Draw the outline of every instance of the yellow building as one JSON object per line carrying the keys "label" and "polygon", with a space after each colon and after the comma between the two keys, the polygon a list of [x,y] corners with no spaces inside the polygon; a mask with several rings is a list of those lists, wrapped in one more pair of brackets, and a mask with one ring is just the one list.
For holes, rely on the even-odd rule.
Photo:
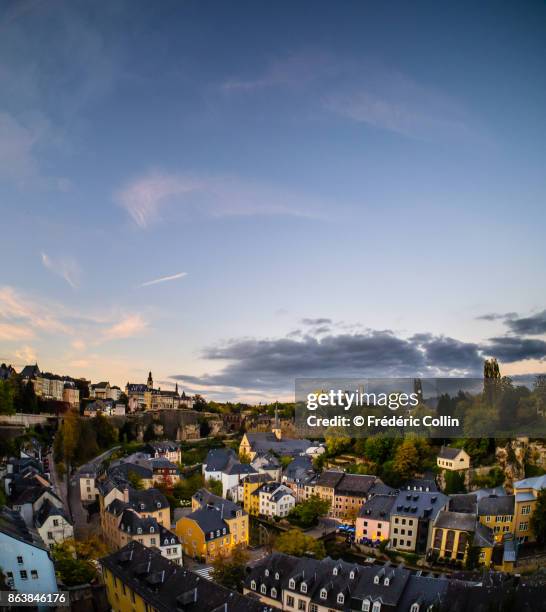
{"label": "yellow building", "polygon": [[437,464],[439,468],[451,471],[455,471],[466,470],[470,468],[470,456],[462,449],[442,446],[439,454],[437,458]]}
{"label": "yellow building", "polygon": [[251,474],[246,477],[240,486],[242,489],[242,495],[243,509],[249,514],[256,517],[259,513],[259,496],[258,489],[264,484],[272,481],[271,477],[268,474],[264,473],[262,474]]}
{"label": "yellow building", "polygon": [[219,556],[229,556],[235,547],[240,546],[247,547],[249,540],[249,516],[239,505],[211,493],[205,489],[201,489],[192,497],[192,512],[188,515],[179,519],[176,525],[176,533],[181,541],[184,553],[194,558],[210,562]]}
{"label": "yellow building", "polygon": [[514,533],[516,538],[519,542],[534,541],[535,537],[531,530],[530,519],[535,509],[538,496],[541,490],[546,489],[546,475],[534,477],[521,480],[514,483],[515,506],[514,513]]}
{"label": "yellow building", "polygon": [[466,563],[469,549],[474,546],[480,549],[479,562],[487,567],[491,564],[494,543],[492,531],[477,521],[475,514],[446,511],[441,511],[434,522],[432,536],[432,550],[439,558]]}
{"label": "yellow building", "polygon": [[122,549],[101,559],[102,574],[110,607],[115,612],[153,612],[159,610],[221,610],[225,612],[235,612],[242,609],[246,612],[259,612],[264,608],[259,603],[228,589],[202,578],[193,572],[171,562],[154,549],[145,547],[137,542],[132,542]]}
{"label": "yellow building", "polygon": [[506,535],[514,533],[514,523],[515,495],[493,496],[481,498],[478,502],[478,518],[481,523],[493,531],[494,539],[496,543],[502,542]]}

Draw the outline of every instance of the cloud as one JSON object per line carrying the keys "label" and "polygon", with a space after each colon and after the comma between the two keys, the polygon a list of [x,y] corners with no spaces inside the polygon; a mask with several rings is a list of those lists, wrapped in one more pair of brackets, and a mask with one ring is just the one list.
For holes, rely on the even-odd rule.
{"label": "cloud", "polygon": [[105,340],[111,340],[127,338],[141,334],[148,326],[148,325],[141,315],[137,314],[130,314],[125,316],[119,321],[107,328],[102,333],[102,338]]}
{"label": "cloud", "polygon": [[71,257],[62,257],[53,259],[45,253],[41,253],[41,258],[44,267],[64,279],[73,289],[77,289],[79,287],[80,283],[81,270],[76,260]]}
{"label": "cloud", "polygon": [[503,337],[494,337],[489,339],[489,343],[481,348],[485,354],[496,358],[500,361],[509,362],[509,363],[531,359],[542,360],[546,359],[546,342],[542,340],[522,338],[518,337],[505,336]]}
{"label": "cloud", "polygon": [[312,326],[329,325],[333,323],[332,319],[328,318],[304,318],[300,320],[303,325]]}
{"label": "cloud", "polygon": [[21,362],[26,364],[35,363],[37,362],[37,355],[35,349],[27,345],[16,351],[15,354],[16,358]]}
{"label": "cloud", "polygon": [[198,215],[212,217],[269,215],[280,215],[307,218],[324,218],[323,214],[317,211],[317,202],[312,202],[296,195],[283,193],[273,188],[232,177],[194,177],[173,173],[152,172],[128,183],[114,194],[115,201],[126,210],[136,225],[143,229],[160,220],[162,211],[168,210],[172,213],[173,209],[182,210],[188,215]]}
{"label": "cloud", "polygon": [[69,334],[72,328],[63,320],[62,315],[64,311],[63,307],[59,305],[49,305],[42,301],[38,301],[32,297],[23,295],[10,286],[0,286],[0,321],[2,320],[24,325],[29,329],[52,333],[64,333]]}
{"label": "cloud", "polygon": [[528,317],[517,317],[516,313],[511,313],[513,316],[506,321],[506,324],[510,330],[514,333],[522,335],[540,335],[546,333],[546,310],[543,311]]}
{"label": "cloud", "polygon": [[35,336],[33,331],[26,326],[9,323],[4,323],[0,322],[0,339],[6,341],[15,341],[29,339]]}
{"label": "cloud", "polygon": [[178,279],[187,276],[187,272],[180,272],[173,275],[168,276],[160,277],[156,279],[142,283],[139,287],[144,287],[157,284]]}
{"label": "cloud", "polygon": [[228,362],[219,373],[200,376],[174,375],[173,379],[195,384],[246,389],[288,390],[296,377],[371,377],[475,375],[480,371],[482,360],[479,346],[446,337],[423,334],[408,339],[399,337],[389,330],[370,330],[365,333],[330,335],[319,338],[311,336],[270,339],[244,339],[230,341],[223,345],[209,348],[202,355],[207,360]]}

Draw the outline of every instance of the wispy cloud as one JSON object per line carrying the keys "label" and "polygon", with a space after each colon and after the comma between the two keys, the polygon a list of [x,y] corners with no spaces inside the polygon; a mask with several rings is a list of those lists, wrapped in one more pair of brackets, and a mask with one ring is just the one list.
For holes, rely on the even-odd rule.
{"label": "wispy cloud", "polygon": [[182,278],[187,276],[188,272],[180,272],[173,275],[165,276],[161,277],[142,283],[139,287],[144,287],[153,285],[174,280]]}
{"label": "wispy cloud", "polygon": [[11,323],[0,323],[0,339],[6,341],[15,341],[28,339],[34,336],[33,330],[25,326]]}
{"label": "wispy cloud", "polygon": [[140,334],[148,327],[148,323],[144,320],[142,316],[138,314],[128,314],[121,319],[121,320],[107,328],[102,333],[102,338],[105,340],[111,340],[129,338]]}
{"label": "wispy cloud", "polygon": [[79,265],[75,259],[71,257],[65,257],[53,258],[43,252],[41,255],[42,264],[46,268],[62,278],[74,289],[78,288],[80,284],[81,270]]}
{"label": "wispy cloud", "polygon": [[162,212],[168,210],[173,215],[175,209],[190,214],[212,217],[270,215],[291,216],[305,218],[323,218],[322,204],[297,194],[285,193],[269,186],[228,176],[210,177],[193,177],[182,174],[153,172],[133,180],[120,189],[114,196],[119,205],[126,210],[136,225],[143,229],[160,220]]}

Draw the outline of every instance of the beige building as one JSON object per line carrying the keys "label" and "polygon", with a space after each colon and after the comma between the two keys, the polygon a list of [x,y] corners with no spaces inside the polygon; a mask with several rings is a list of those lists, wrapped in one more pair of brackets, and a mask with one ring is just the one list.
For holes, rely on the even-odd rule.
{"label": "beige building", "polygon": [[446,470],[453,471],[468,470],[470,467],[470,456],[462,449],[454,448],[446,446],[442,446],[439,454],[437,458],[437,464],[439,468]]}
{"label": "beige building", "polygon": [[514,534],[518,541],[523,542],[535,540],[535,535],[532,533],[530,521],[532,515],[535,509],[538,495],[541,490],[546,489],[546,475],[534,477],[521,480],[514,483],[515,506],[514,511]]}

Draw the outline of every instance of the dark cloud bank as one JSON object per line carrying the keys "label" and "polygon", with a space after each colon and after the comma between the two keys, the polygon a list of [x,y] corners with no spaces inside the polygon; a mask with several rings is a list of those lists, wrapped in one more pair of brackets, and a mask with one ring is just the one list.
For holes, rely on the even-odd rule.
{"label": "dark cloud bank", "polygon": [[310,333],[273,339],[239,339],[206,349],[203,355],[205,359],[227,363],[219,373],[199,377],[181,374],[173,375],[172,379],[190,384],[260,390],[289,390],[297,377],[376,377],[417,376],[425,377],[444,376],[481,376],[484,357],[497,357],[503,364],[529,359],[546,359],[546,342],[537,338],[528,339],[520,336],[546,333],[546,311],[530,317],[519,318],[513,313],[506,315],[486,315],[480,318],[487,320],[503,319],[510,335],[493,337],[483,344],[464,342],[450,337],[421,333],[405,339],[388,330],[371,330],[361,333],[338,333],[332,332],[317,338],[318,327],[323,334],[325,324],[335,326],[331,319],[303,319],[302,323],[312,329]]}

